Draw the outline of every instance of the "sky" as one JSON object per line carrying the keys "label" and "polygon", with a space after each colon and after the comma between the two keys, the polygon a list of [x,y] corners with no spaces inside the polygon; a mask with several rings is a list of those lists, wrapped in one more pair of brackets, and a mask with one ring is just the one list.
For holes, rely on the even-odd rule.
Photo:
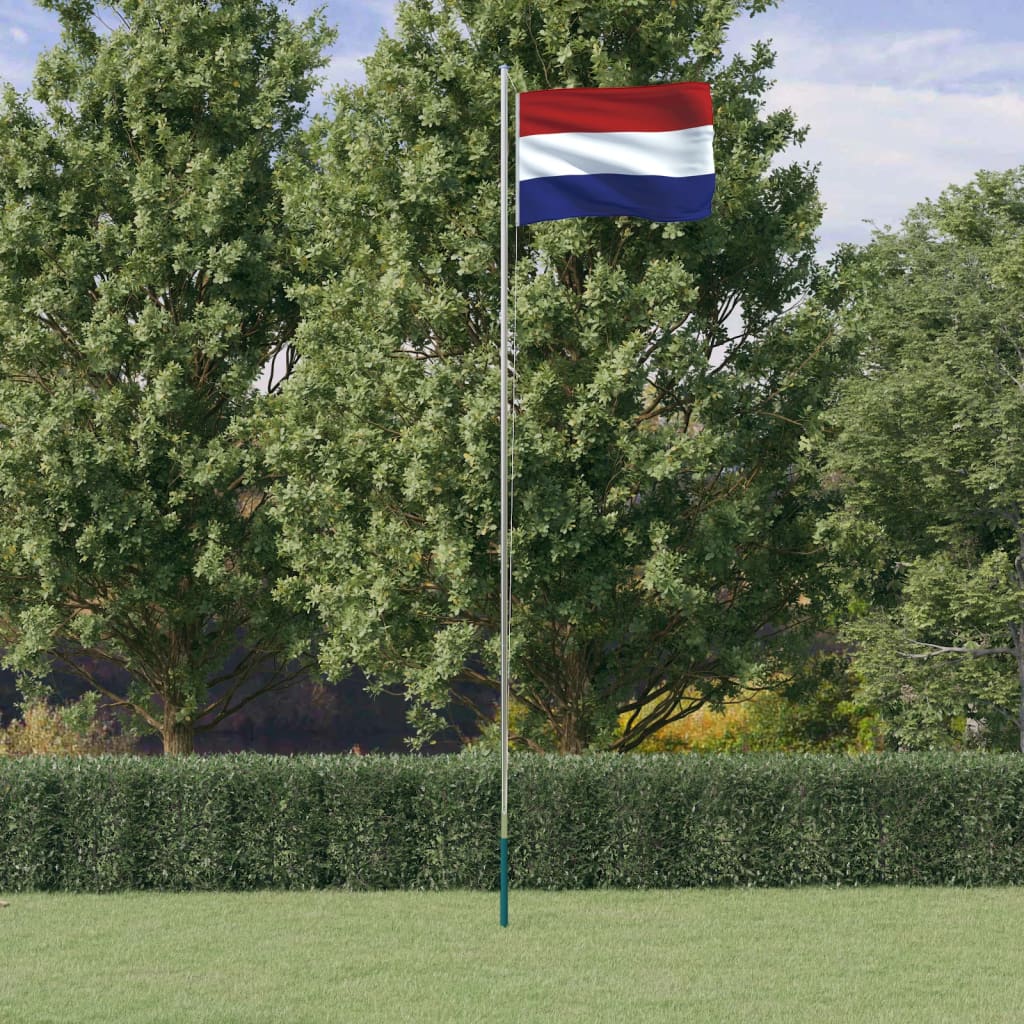
{"label": "sky", "polygon": [[[787,157],[820,164],[819,184],[826,208],[818,250],[824,257],[841,241],[866,242],[873,227],[896,226],[914,203],[936,198],[948,184],[968,182],[978,170],[1003,170],[1024,164],[1024,0],[783,0],[778,8],[735,24],[729,47],[744,50],[756,39],[770,39],[777,54],[774,86],[767,100],[769,108],[790,107],[811,130],[805,145]],[[394,0],[296,0],[295,13],[301,17],[323,3],[329,21],[339,30],[325,85],[362,78],[360,59],[371,52],[381,32],[393,27]],[[57,18],[26,0],[0,0],[0,76],[22,91],[29,87],[36,55],[57,41]]]}

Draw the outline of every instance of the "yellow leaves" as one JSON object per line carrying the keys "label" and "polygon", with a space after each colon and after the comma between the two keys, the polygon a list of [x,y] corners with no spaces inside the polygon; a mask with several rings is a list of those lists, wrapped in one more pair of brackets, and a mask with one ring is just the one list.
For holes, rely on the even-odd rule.
{"label": "yellow leaves", "polygon": [[[642,744],[638,749],[645,752],[706,752],[726,749],[743,734],[750,715],[750,701],[728,704],[720,711],[705,706],[683,719],[665,726]],[[620,726],[624,727],[628,714],[620,717]]]}
{"label": "yellow leaves", "polygon": [[57,708],[51,707],[44,701],[35,701],[24,708],[22,721],[13,721],[5,728],[0,728],[0,757],[43,755],[81,756],[108,753],[127,753],[131,748],[131,738],[113,733],[106,724],[95,719],[83,728],[72,722]]}

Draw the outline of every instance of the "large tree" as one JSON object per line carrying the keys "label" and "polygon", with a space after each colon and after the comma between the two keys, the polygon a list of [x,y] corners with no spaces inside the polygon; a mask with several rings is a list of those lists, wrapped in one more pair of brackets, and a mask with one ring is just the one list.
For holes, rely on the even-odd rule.
{"label": "large tree", "polygon": [[[27,677],[44,675],[56,659],[74,668],[115,703],[123,703],[161,734],[166,752],[190,752],[195,730],[209,727],[258,694],[290,683],[308,646],[309,625],[274,601],[271,590],[282,574],[266,504],[267,471],[254,425],[261,397],[254,386],[266,362],[290,343],[298,316],[286,290],[294,271],[277,170],[296,139],[329,35],[318,18],[297,24],[272,0],[118,0],[43,0],[63,24],[61,43],[40,58],[31,97],[6,88],[0,107],[0,642],[5,663]],[[112,691],[96,664],[118,665],[132,680],[127,695]]]}
{"label": "large tree", "polygon": [[856,644],[855,666],[863,678],[862,695],[882,711],[899,745],[928,746],[962,740],[965,721],[975,733],[981,723],[997,737],[1005,721],[1024,748],[1024,423],[1024,168],[1002,173],[980,173],[973,182],[914,208],[899,230],[880,231],[845,269],[847,299],[834,324],[857,353],[857,370],[843,383],[829,417],[832,429],[822,448],[827,482],[840,503],[821,530],[834,552],[845,637]]}
{"label": "large tree", "polygon": [[726,60],[721,52],[732,20],[765,9],[766,0],[635,0],[410,0],[399,5],[396,28],[366,61],[366,83],[335,93],[333,121],[320,135],[316,197],[295,195],[295,209],[309,211],[304,257],[324,281],[300,292],[304,316],[296,341],[303,361],[281,398],[275,455],[288,474],[275,496],[295,570],[292,598],[316,605],[328,626],[322,662],[336,674],[353,662],[372,673],[377,686],[405,684],[413,719],[426,736],[459,678],[493,683],[496,672],[498,509],[498,66],[507,61],[515,87],[627,86],[683,79],[712,83],[718,189],[712,218],[693,224],[591,219],[540,224],[516,232],[512,667],[515,697],[554,746],[568,752],[599,744],[627,750],[664,725],[765,678],[807,615],[806,597],[814,587],[808,517],[794,468],[799,441],[827,373],[825,351],[775,321],[808,287],[819,207],[813,168],[780,160],[781,151],[803,138],[792,113],[762,111],[773,56],[765,44]]}

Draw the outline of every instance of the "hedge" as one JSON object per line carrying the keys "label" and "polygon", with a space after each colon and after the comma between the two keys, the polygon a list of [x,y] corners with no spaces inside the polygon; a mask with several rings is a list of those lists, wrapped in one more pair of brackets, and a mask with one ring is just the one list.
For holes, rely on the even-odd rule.
{"label": "hedge", "polygon": [[[1012,755],[604,755],[561,757],[513,755],[510,791],[511,873],[514,886],[545,888],[916,884],[998,885],[1024,882],[1024,757]],[[385,889],[494,888],[498,879],[498,762],[493,755],[467,754],[442,757],[272,756],[31,758],[0,760],[0,891],[220,890],[320,888]]]}

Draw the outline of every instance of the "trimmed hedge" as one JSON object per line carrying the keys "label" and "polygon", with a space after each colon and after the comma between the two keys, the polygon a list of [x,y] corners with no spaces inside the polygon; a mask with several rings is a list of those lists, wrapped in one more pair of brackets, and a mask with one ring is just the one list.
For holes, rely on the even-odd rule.
{"label": "trimmed hedge", "polygon": [[[851,758],[825,755],[663,755],[556,757],[516,754],[512,759],[510,790],[511,873],[514,886],[548,888],[929,884],[996,885],[1024,883],[1024,757],[1013,755],[882,755]],[[29,758],[0,761],[0,891],[51,890],[350,888],[496,888],[499,775],[496,755],[469,754],[443,757],[270,756]]]}

